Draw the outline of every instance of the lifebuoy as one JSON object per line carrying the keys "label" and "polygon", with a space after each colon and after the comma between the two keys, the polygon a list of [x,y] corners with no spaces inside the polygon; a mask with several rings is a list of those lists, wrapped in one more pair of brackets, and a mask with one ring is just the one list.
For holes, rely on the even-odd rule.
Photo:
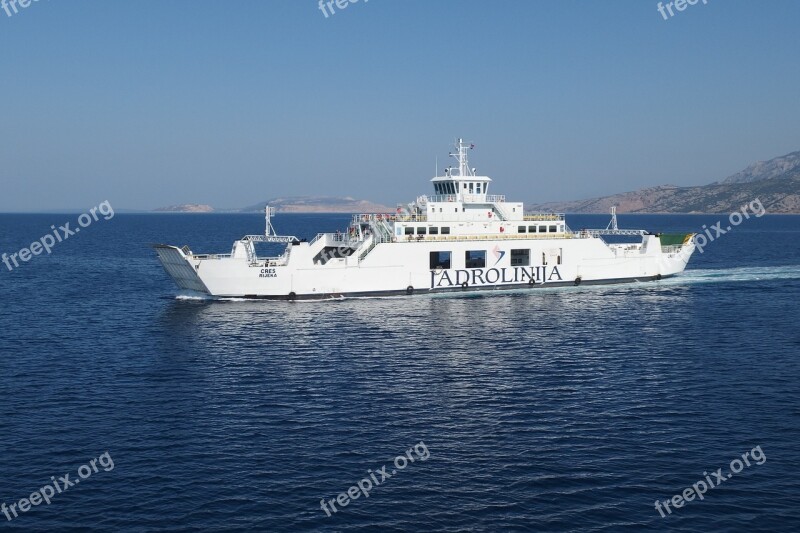
{"label": "lifebuoy", "polygon": [[414,291],[414,290],[413,286],[408,286],[406,289],[406,294],[408,295],[412,295]]}
{"label": "lifebuoy", "polygon": [[504,227],[500,227],[500,231],[502,234],[505,230],[505,228]]}
{"label": "lifebuoy", "polygon": [[492,218],[493,214],[492,212],[488,212],[488,218]]}

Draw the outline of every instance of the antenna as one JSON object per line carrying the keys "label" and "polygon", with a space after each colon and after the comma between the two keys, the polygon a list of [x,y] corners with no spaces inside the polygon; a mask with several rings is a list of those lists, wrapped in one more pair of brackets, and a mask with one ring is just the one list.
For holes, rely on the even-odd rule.
{"label": "antenna", "polygon": [[457,153],[450,153],[449,155],[457,160],[459,164],[458,171],[459,172],[458,176],[460,177],[475,176],[475,169],[470,169],[468,162],[468,150],[472,149],[473,144],[464,142],[462,138],[458,138],[456,142]]}

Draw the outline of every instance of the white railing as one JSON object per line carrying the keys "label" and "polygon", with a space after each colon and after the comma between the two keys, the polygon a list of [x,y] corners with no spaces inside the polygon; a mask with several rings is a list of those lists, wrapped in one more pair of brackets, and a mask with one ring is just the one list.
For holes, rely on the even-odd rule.
{"label": "white railing", "polygon": [[[461,201],[468,203],[504,203],[506,199],[505,195],[489,195],[469,193],[461,193]],[[457,202],[459,197],[455,194],[445,194],[443,195],[435,195],[427,197],[428,202]]]}
{"label": "white railing", "polygon": [[683,245],[675,245],[663,246],[662,244],[661,249],[663,254],[675,254],[680,252],[683,247]]}
{"label": "white railing", "polygon": [[318,233],[315,237],[310,243],[312,245],[321,239],[325,239],[326,243],[356,243],[360,241],[356,236],[352,235],[348,232],[338,232],[336,233]]}
{"label": "white railing", "polygon": [[559,213],[530,213],[523,216],[523,221],[563,221],[565,218],[565,214]]}
{"label": "white railing", "polygon": [[429,202],[457,202],[457,195],[453,194],[445,194],[443,195],[437,195],[429,196],[428,199]]}

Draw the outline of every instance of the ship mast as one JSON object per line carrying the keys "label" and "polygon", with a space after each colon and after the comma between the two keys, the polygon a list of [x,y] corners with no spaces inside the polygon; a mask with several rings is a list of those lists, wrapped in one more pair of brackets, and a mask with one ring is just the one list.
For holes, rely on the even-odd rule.
{"label": "ship mast", "polygon": [[[456,143],[457,153],[450,153],[449,155],[457,160],[459,164],[458,176],[464,177],[471,176],[475,176],[474,169],[469,168],[468,159],[468,150],[474,148],[474,144],[464,142],[463,139],[459,138]],[[452,177],[452,172],[450,174]]]}
{"label": "ship mast", "polygon": [[276,236],[276,233],[271,223],[271,219],[276,213],[276,209],[267,205],[265,208],[265,237]]}

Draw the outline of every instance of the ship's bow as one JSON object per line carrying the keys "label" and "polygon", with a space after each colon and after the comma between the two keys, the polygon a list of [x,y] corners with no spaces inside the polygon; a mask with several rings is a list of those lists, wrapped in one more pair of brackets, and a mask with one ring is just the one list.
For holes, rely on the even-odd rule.
{"label": "ship's bow", "polygon": [[210,294],[209,290],[198,275],[194,267],[190,262],[186,251],[174,246],[158,244],[153,246],[165,271],[181,289],[206,294]]}
{"label": "ship's bow", "polygon": [[669,276],[683,272],[696,249],[694,238],[695,234],[686,234],[682,235],[661,235],[662,252],[661,271],[662,275]]}

